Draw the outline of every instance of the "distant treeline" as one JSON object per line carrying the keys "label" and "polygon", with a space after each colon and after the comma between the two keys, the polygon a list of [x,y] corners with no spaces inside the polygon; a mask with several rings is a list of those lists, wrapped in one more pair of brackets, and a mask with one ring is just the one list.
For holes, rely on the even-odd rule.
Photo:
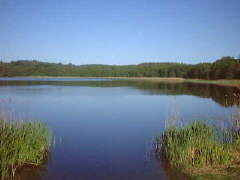
{"label": "distant treeline", "polygon": [[214,63],[185,64],[183,63],[144,63],[136,65],[75,65],[71,64],[51,63],[43,62],[35,60],[23,60],[8,62],[0,62],[0,77],[27,76],[71,76],[94,77],[178,77],[187,78],[210,79],[240,79],[240,59],[236,59],[233,57],[227,56],[215,61]]}

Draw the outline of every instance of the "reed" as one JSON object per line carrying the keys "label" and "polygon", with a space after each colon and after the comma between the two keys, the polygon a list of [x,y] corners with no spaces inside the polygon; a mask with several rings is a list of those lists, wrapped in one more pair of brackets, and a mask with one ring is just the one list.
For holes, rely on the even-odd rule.
{"label": "reed", "polygon": [[195,122],[191,124],[183,127],[176,127],[172,126],[160,134],[160,136],[156,138],[156,150],[157,156],[163,158],[173,166],[178,168],[182,170],[187,173],[202,172],[204,173],[204,170],[208,169],[216,171],[216,169],[226,168],[237,163],[239,161],[240,153],[240,139],[239,132],[232,129],[220,129],[206,124],[201,122]]}
{"label": "reed", "polygon": [[51,137],[50,132],[45,123],[41,122],[8,121],[4,120],[0,120],[0,174],[2,179],[9,178],[13,177],[17,169],[24,166],[24,165],[28,165],[37,166],[41,164],[45,158],[50,147]]}
{"label": "reed", "polygon": [[225,86],[240,87],[240,80],[238,79],[239,80],[235,79],[237,80],[230,79],[226,79],[212,80],[196,79],[184,79],[184,82],[191,83],[195,83],[210,84],[214,84],[218,85]]}

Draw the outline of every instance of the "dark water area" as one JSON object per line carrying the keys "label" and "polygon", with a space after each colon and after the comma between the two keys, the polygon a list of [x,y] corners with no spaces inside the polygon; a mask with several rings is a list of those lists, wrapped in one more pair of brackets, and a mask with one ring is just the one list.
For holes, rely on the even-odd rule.
{"label": "dark water area", "polygon": [[172,109],[177,110],[183,124],[198,120],[203,120],[207,122],[221,125],[232,122],[230,116],[236,109],[233,93],[239,93],[239,88],[202,84],[180,83],[158,83],[138,81],[115,80],[99,79],[62,79],[58,80],[49,78],[45,79],[27,79],[25,78],[9,79],[0,78],[0,96],[1,102],[6,104],[9,112],[12,112],[22,119],[32,119],[46,122],[54,136],[54,147],[52,148],[48,158],[42,166],[38,168],[27,167],[18,171],[15,179],[54,179],[115,180],[123,180],[128,179],[135,180],[186,179],[186,176],[180,174],[177,170],[170,168],[167,164],[156,159],[154,155],[150,153],[152,149],[152,140],[166,128],[166,121],[171,114]]}

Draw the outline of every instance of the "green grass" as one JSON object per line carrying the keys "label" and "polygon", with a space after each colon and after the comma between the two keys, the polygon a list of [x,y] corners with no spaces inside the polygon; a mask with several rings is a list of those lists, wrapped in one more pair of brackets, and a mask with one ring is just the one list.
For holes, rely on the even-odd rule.
{"label": "green grass", "polygon": [[231,129],[218,129],[212,126],[199,122],[195,122],[191,124],[183,127],[175,127],[173,126],[164,131],[156,140],[156,151],[157,155],[165,160],[173,166],[192,176],[200,174],[225,174],[230,167],[234,168],[238,167],[240,151],[240,140],[238,132],[234,131]]}
{"label": "green grass", "polygon": [[13,177],[17,169],[26,165],[30,165],[37,166],[41,164],[46,157],[48,151],[50,147],[51,135],[48,128],[44,123],[40,122],[23,122],[25,121],[17,122],[8,122],[4,120],[0,120],[0,174],[2,179],[7,178]]}

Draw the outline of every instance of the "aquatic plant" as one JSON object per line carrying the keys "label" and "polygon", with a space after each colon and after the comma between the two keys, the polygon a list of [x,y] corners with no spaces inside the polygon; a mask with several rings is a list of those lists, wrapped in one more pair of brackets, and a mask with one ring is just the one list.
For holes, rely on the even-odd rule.
{"label": "aquatic plant", "polygon": [[218,168],[227,167],[236,163],[240,156],[240,139],[239,132],[235,131],[231,129],[220,129],[213,126],[208,125],[202,122],[195,122],[191,124],[183,127],[178,127],[172,126],[163,132],[162,132],[160,136],[156,138],[156,152],[158,156],[164,159],[172,165],[181,169],[186,172],[190,172],[193,173],[196,169],[199,173],[202,170],[211,168],[216,170]]}
{"label": "aquatic plant", "polygon": [[15,173],[17,168],[23,167],[24,165],[28,165],[37,166],[41,164],[45,158],[50,147],[51,137],[50,132],[45,123],[41,122],[17,121],[12,121],[0,120],[0,175],[2,179],[7,178],[13,177]]}

